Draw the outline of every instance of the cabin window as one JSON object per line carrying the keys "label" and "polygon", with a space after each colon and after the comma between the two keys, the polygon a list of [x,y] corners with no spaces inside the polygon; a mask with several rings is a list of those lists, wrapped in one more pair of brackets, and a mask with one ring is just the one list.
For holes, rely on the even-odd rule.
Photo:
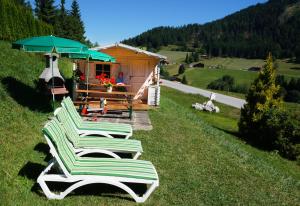
{"label": "cabin window", "polygon": [[96,64],[96,76],[103,74],[103,73],[106,74],[106,78],[110,78],[110,65],[108,64]]}

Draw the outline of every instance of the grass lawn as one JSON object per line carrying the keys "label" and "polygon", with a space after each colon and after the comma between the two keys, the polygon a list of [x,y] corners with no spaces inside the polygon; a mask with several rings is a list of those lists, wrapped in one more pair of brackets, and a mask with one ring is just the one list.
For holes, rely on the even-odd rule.
{"label": "grass lawn", "polygon": [[[194,86],[200,88],[206,89],[208,84],[213,81],[220,78],[225,75],[229,75],[234,77],[236,84],[243,84],[249,86],[254,79],[258,73],[254,72],[247,71],[248,68],[253,67],[260,67],[264,64],[264,60],[260,59],[229,58],[216,57],[209,59],[204,59],[200,62],[203,62],[205,66],[204,68],[186,68],[185,74],[189,85]],[[276,62],[278,69],[277,73],[283,75],[288,79],[292,77],[300,78],[300,64],[293,63],[286,59],[278,59]],[[170,59],[171,64],[167,65],[167,69],[170,75],[174,75],[178,74],[178,70],[180,65],[185,59],[186,52],[170,51],[162,50],[158,53],[160,53],[166,56]],[[220,93],[240,98],[245,98],[244,94],[237,93],[231,92],[210,90]],[[223,69],[209,69],[210,66],[215,66],[221,64]],[[182,77],[183,75],[178,76]]]}
{"label": "grass lawn", "polygon": [[[158,172],[160,179],[160,184],[144,205],[288,205],[299,205],[300,189],[300,167],[294,162],[283,159],[278,154],[261,151],[246,144],[229,133],[236,131],[236,124],[240,111],[220,104],[221,114],[209,114],[191,110],[190,104],[196,102],[202,102],[203,98],[197,96],[185,94],[162,87],[161,108],[149,112],[154,129],[150,131],[139,131],[134,133],[134,138],[142,141],[144,152],[141,158],[152,161]],[[8,44],[0,42],[0,57],[5,61],[0,61],[0,143],[1,147],[0,160],[0,205],[136,205],[129,196],[114,188],[107,187],[103,185],[90,185],[61,200],[47,200],[36,183],[36,178],[45,167],[49,158],[49,151],[41,132],[42,128],[51,112],[48,103],[35,93],[34,82],[38,77],[43,67],[43,62],[39,57],[10,49]],[[89,189],[93,192],[85,192]]]}
{"label": "grass lawn", "polygon": [[[206,66],[207,67],[215,65],[222,65],[227,69],[242,70],[246,70],[251,67],[260,67],[264,65],[265,61],[261,59],[254,59],[234,58],[228,58],[216,57],[214,58],[208,59],[204,59],[203,62]],[[287,76],[288,78],[293,77],[300,77],[300,65],[289,61],[288,59],[280,59],[276,60],[278,68],[278,69],[277,73],[283,75]]]}
{"label": "grass lawn", "polygon": [[[254,72],[249,72],[240,70],[222,69],[211,69],[205,68],[199,69],[194,68],[190,69],[187,69],[185,73],[187,79],[189,84],[190,85],[201,88],[207,88],[207,85],[211,82],[215,80],[220,78],[225,75],[229,75],[233,77],[235,81],[236,84],[243,85],[247,85],[249,86],[253,80],[257,77],[258,73]],[[242,96],[244,97],[243,93]],[[216,91],[219,92],[221,91]],[[240,95],[235,95],[238,96]]]}
{"label": "grass lawn", "polygon": [[186,57],[187,52],[179,51],[174,51],[162,50],[158,52],[160,54],[168,57],[168,61],[172,64],[173,63],[177,63],[184,62],[184,61]]}

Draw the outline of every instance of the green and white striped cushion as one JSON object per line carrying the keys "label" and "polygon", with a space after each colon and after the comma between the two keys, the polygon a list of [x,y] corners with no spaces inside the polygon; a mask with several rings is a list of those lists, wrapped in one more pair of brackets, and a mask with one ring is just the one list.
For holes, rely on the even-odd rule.
{"label": "green and white striped cushion", "polygon": [[118,132],[127,133],[131,133],[132,129],[131,125],[118,123],[112,124],[107,124],[107,122],[86,122],[84,121],[80,126],[79,130],[80,129],[85,130],[98,130],[110,132]]}
{"label": "green and white striped cushion", "polygon": [[150,180],[157,180],[158,178],[156,171],[152,163],[148,161],[127,159],[94,158],[77,157],[73,150],[68,142],[67,138],[64,137],[64,133],[57,119],[54,119],[44,127],[43,132],[48,136],[55,146],[61,160],[70,174],[75,175],[95,175],[100,176],[121,177],[141,179]]}
{"label": "green and white striped cushion", "polygon": [[92,149],[100,148],[101,149],[120,151],[137,152],[142,152],[142,149],[141,142],[137,140],[129,140],[121,139],[113,138],[115,139],[109,138],[100,138],[96,136],[90,136],[80,137],[74,128],[72,124],[72,121],[67,113],[66,109],[62,107],[57,113],[56,115],[59,120],[66,135],[70,142],[72,142],[73,146],[77,149],[81,148]]}
{"label": "green and white striped cushion", "polygon": [[134,152],[140,152],[144,151],[142,149],[141,142],[136,140],[130,140],[106,138],[88,137],[83,137],[85,138],[80,138],[80,140],[78,144],[77,145],[78,148],[88,148],[90,149],[99,148],[107,150],[119,151]]}
{"label": "green and white striped cushion", "polygon": [[93,122],[83,121],[82,119],[76,110],[76,109],[70,97],[66,97],[62,102],[62,103],[67,110],[68,113],[71,118],[79,130],[98,130],[110,132],[117,132],[128,133],[128,134],[132,132],[132,126],[129,124],[120,123],[100,122]]}
{"label": "green and white striped cushion", "polygon": [[64,105],[73,121],[77,127],[81,127],[80,126],[82,122],[83,121],[81,117],[78,113],[70,97],[67,97],[62,100],[62,104]]}
{"label": "green and white striped cushion", "polygon": [[73,121],[72,120],[68,114],[65,108],[61,107],[61,109],[57,112],[56,116],[60,122],[65,131],[66,134],[68,138],[73,144],[75,146],[77,145],[79,140],[79,136],[73,125]]}

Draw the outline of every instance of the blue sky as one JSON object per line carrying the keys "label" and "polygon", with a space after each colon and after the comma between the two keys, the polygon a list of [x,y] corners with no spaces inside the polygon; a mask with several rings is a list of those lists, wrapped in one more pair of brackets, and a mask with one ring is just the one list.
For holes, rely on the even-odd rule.
{"label": "blue sky", "polygon": [[[234,12],[255,4],[267,2],[264,0],[77,0],[80,6],[82,18],[84,22],[86,31],[86,36],[93,42],[97,41],[100,45],[118,42],[124,39],[135,36],[151,28],[159,26],[178,26],[191,23],[206,23],[223,17]],[[72,0],[66,0],[66,6],[69,10]],[[55,0],[57,6],[60,2],[60,0]],[[31,4],[34,5],[34,0],[30,0]]]}

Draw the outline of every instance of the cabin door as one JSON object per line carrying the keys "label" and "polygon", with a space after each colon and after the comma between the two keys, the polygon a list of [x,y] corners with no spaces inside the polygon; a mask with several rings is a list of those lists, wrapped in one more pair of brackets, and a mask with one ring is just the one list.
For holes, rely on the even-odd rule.
{"label": "cabin door", "polygon": [[145,94],[145,89],[147,86],[146,82],[147,82],[148,65],[148,61],[142,60],[137,60],[133,62],[131,62],[130,67],[130,73],[129,80],[130,78],[131,91],[135,93],[136,93],[134,99],[141,99]]}

